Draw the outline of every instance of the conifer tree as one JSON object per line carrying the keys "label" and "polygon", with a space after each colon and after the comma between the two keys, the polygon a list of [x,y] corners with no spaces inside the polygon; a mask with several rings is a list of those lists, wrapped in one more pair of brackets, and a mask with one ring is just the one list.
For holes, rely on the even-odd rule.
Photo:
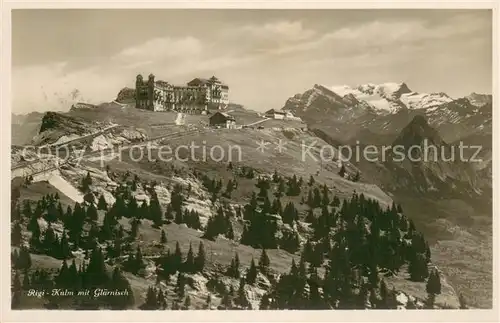
{"label": "conifer tree", "polygon": [[329,191],[327,186],[326,183],[323,187],[322,193],[322,197],[321,204],[323,206],[328,206],[330,204]]}
{"label": "conifer tree", "polygon": [[21,285],[19,273],[20,272],[16,271],[13,281],[12,287],[13,295],[12,293],[11,303],[11,307],[12,309],[16,309],[20,308],[21,304],[22,285]]}
{"label": "conifer tree", "polygon": [[25,200],[23,203],[23,208],[22,213],[26,218],[30,219],[32,215],[32,213],[31,204],[29,200]]}
{"label": "conifer tree", "polygon": [[261,273],[266,274],[269,272],[270,262],[270,260],[265,249],[262,249],[261,255],[259,259],[259,269]]}
{"label": "conifer tree", "polygon": [[163,223],[163,217],[162,219],[163,214],[161,208],[158,198],[156,194],[153,194],[152,198],[150,202],[149,211],[150,217],[153,222],[154,227],[160,227]]}
{"label": "conifer tree", "polygon": [[259,310],[268,310],[270,305],[269,297],[266,293],[261,299],[261,300],[259,304]]}
{"label": "conifer tree", "polygon": [[230,224],[229,222],[228,229],[226,236],[229,240],[234,240],[235,238],[234,232],[231,222]]}
{"label": "conifer tree", "polygon": [[160,243],[162,244],[166,244],[167,242],[167,237],[165,232],[162,228],[161,233]]}
{"label": "conifer tree", "polygon": [[273,202],[271,209],[271,212],[274,214],[282,215],[283,212],[281,202],[279,198],[276,198]]}
{"label": "conifer tree", "polygon": [[108,281],[108,277],[104,260],[104,256],[100,248],[94,248],[90,257],[90,260],[85,272],[85,277],[86,281],[94,287],[104,286]]}
{"label": "conifer tree", "polygon": [[340,206],[340,200],[337,196],[333,196],[335,197],[332,200],[332,206],[336,207]]}
{"label": "conifer tree", "polygon": [[183,257],[179,242],[177,240],[172,262],[172,266],[176,269],[179,269],[182,263]]}
{"label": "conifer tree", "polygon": [[429,245],[426,241],[425,243],[425,248],[426,248],[425,252],[426,262],[429,263],[431,259],[431,253]]}
{"label": "conifer tree", "polygon": [[231,298],[230,292],[225,291],[222,296],[221,303],[219,308],[226,310],[232,309],[233,307],[232,296]]}
{"label": "conifer tree", "polygon": [[311,190],[309,190],[308,193],[307,198],[307,202],[306,202],[309,207],[313,209],[315,208],[313,194]]}
{"label": "conifer tree", "polygon": [[52,203],[47,207],[47,213],[45,216],[46,221],[50,223],[53,223],[57,221],[58,219],[58,214],[56,206]]}
{"label": "conifer tree", "polygon": [[22,285],[21,283],[19,271],[15,271],[14,279],[13,280],[12,285],[12,289],[14,292],[23,290],[22,289]]}
{"label": "conifer tree", "polygon": [[135,197],[131,197],[126,206],[124,205],[125,216],[129,218],[133,218],[135,217],[140,219],[145,218],[149,218],[147,202],[145,201],[142,202],[141,207],[139,207],[138,202]]}
{"label": "conifer tree", "polygon": [[434,309],[435,299],[435,294],[428,294],[427,298],[424,303],[424,308],[427,309]]}
{"label": "conifer tree", "polygon": [[252,285],[255,283],[257,275],[257,268],[255,264],[254,260],[252,257],[251,263],[246,275],[246,280],[248,284]]}
{"label": "conifer tree", "polygon": [[166,208],[165,215],[165,219],[168,221],[173,221],[174,219],[174,217],[172,207],[170,203],[169,203]]}
{"label": "conifer tree", "polygon": [[314,207],[318,207],[321,206],[322,197],[320,191],[317,186],[313,191],[314,192],[313,197],[313,203]]}
{"label": "conifer tree", "polygon": [[61,235],[60,245],[59,256],[63,259],[67,259],[71,256],[71,252],[67,237],[65,231],[63,231]]}
{"label": "conifer tree", "polygon": [[11,242],[12,246],[18,246],[21,244],[22,240],[22,229],[20,223],[17,221],[16,221],[13,226],[11,233]]}
{"label": "conifer tree", "polygon": [[466,303],[466,301],[462,293],[460,293],[459,296],[459,304],[460,304],[459,308],[462,309],[468,309],[468,307]]}
{"label": "conifer tree", "polygon": [[187,255],[186,260],[184,263],[185,271],[189,273],[191,273],[195,271],[195,266],[194,261],[195,261],[194,257],[194,253],[192,248],[192,244],[190,242],[189,249]]}
{"label": "conifer tree", "polygon": [[293,222],[298,220],[298,211],[295,207],[293,203],[294,202],[289,202],[285,207],[284,211],[283,209],[283,214],[282,219],[283,217],[283,222],[288,224],[292,224]]}
{"label": "conifer tree", "polygon": [[224,195],[225,197],[230,198],[231,198],[231,195],[234,189],[234,185],[232,180],[230,179],[229,178],[227,185],[226,184],[226,189]]}
{"label": "conifer tree", "polygon": [[285,193],[286,188],[285,187],[285,183],[281,178],[278,183],[277,191],[276,191],[275,195],[277,198],[281,198]]}
{"label": "conifer tree", "polygon": [[62,220],[64,216],[64,213],[61,202],[58,202],[57,211],[57,215],[58,219]]}
{"label": "conifer tree", "polygon": [[281,248],[287,251],[292,254],[298,251],[300,247],[300,243],[299,236],[297,231],[284,231],[282,234],[282,238],[280,242],[280,248]]}
{"label": "conifer tree", "polygon": [[376,288],[377,287],[379,283],[379,279],[378,270],[377,266],[372,264],[371,266],[370,264],[369,270],[368,281],[370,285],[372,288]]}
{"label": "conifer tree", "polygon": [[90,191],[89,191],[84,195],[83,200],[89,204],[94,204],[95,202],[95,198],[94,194]]}
{"label": "conifer tree", "polygon": [[56,237],[55,233],[50,223],[49,224],[44,234],[43,245],[44,250],[48,253],[51,253]]}
{"label": "conifer tree", "polygon": [[250,305],[250,303],[248,299],[244,288],[245,284],[245,279],[241,278],[240,281],[239,288],[237,294],[237,296],[235,300],[235,304],[238,305],[244,309],[247,309]]}
{"label": "conifer tree", "polygon": [[198,252],[194,262],[196,270],[199,272],[203,271],[205,265],[206,257],[203,241],[200,241],[198,249]]}
{"label": "conifer tree", "polygon": [[62,260],[62,265],[56,278],[55,279],[56,287],[59,287],[64,288],[69,286],[71,282],[69,280],[69,269],[65,260]]}
{"label": "conifer tree", "polygon": [[179,303],[175,300],[172,301],[171,310],[180,310],[180,308]]}
{"label": "conifer tree", "polygon": [[370,291],[369,296],[369,301],[371,309],[375,309],[378,308],[379,304],[379,300],[378,299],[374,288],[373,287]]}
{"label": "conifer tree", "polygon": [[184,274],[183,274],[180,272],[179,271],[177,278],[177,282],[176,286],[175,291],[178,297],[182,299],[185,295],[185,286],[186,282]]}
{"label": "conifer tree", "polygon": [[414,300],[409,297],[408,296],[408,300],[406,304],[406,307],[405,307],[407,310],[412,309],[416,309],[416,305],[414,301]]}
{"label": "conifer tree", "polygon": [[212,298],[210,293],[209,293],[206,300],[206,305],[205,303],[204,309],[210,310],[212,307]]}
{"label": "conifer tree", "polygon": [[424,255],[420,254],[421,253],[416,253],[411,256],[410,261],[408,267],[408,271],[410,275],[410,279],[414,281],[423,281],[428,277],[428,273],[427,262]]}
{"label": "conifer tree", "polygon": [[175,214],[174,222],[177,224],[180,224],[185,222],[184,216],[182,210],[178,210],[180,211],[176,211]]}
{"label": "conifer tree", "polygon": [[308,184],[311,188],[315,183],[315,181],[312,175],[311,174],[309,181],[308,180]]}
{"label": "conifer tree", "polygon": [[158,289],[157,302],[160,310],[161,309],[166,309],[167,305],[166,301],[165,296],[161,289]]}
{"label": "conifer tree", "polygon": [[69,266],[68,273],[68,279],[71,283],[72,286],[74,290],[78,290],[81,288],[80,283],[78,271],[78,268],[77,270],[75,259],[73,259],[71,265]]}
{"label": "conifer tree", "polygon": [[143,310],[154,310],[158,309],[158,303],[157,296],[156,292],[154,288],[150,286],[148,289],[145,302],[142,307]]}
{"label": "conifer tree", "polygon": [[280,179],[279,174],[278,174],[276,169],[275,169],[273,174],[272,176],[272,180],[274,183],[278,183]]}
{"label": "conifer tree", "polygon": [[121,238],[117,236],[114,241],[112,248],[111,247],[109,251],[108,249],[108,256],[111,257],[120,257],[122,254],[122,250],[123,250]]}
{"label": "conifer tree", "polygon": [[95,208],[94,204],[90,204],[88,208],[87,209],[86,213],[87,219],[89,219],[91,221],[97,221],[98,219],[98,215],[96,207]]}
{"label": "conifer tree", "polygon": [[309,208],[308,211],[307,215],[305,219],[306,222],[308,223],[312,223],[312,224],[314,223],[316,219],[314,215],[314,212],[312,208]]}
{"label": "conifer tree", "polygon": [[240,278],[240,268],[239,270],[240,264],[239,257],[237,253],[234,254],[236,255],[232,258],[231,263],[227,271],[227,275],[234,278]]}
{"label": "conifer tree", "polygon": [[183,310],[189,310],[191,306],[191,299],[189,295],[187,295],[184,302],[182,309]]}
{"label": "conifer tree", "polygon": [[437,295],[441,294],[441,283],[439,273],[435,268],[430,274],[426,284],[426,290],[428,294],[432,294]]}
{"label": "conifer tree", "polygon": [[114,296],[110,298],[111,308],[116,310],[125,309],[129,307],[134,304],[134,297],[132,289],[130,284],[126,278],[122,273],[119,268],[120,267],[115,267],[112,274],[111,283],[111,288],[122,291],[126,291],[126,295],[120,295]]}
{"label": "conifer tree", "polygon": [[31,250],[36,251],[40,248],[41,243],[40,239],[41,237],[41,233],[39,225],[37,221],[35,221],[33,227],[34,227],[32,231],[31,229],[32,234],[29,242],[30,248]]}
{"label": "conifer tree", "polygon": [[137,245],[137,250],[134,259],[135,263],[133,268],[134,272],[134,273],[138,273],[144,266],[142,252],[139,245],[138,247]]}
{"label": "conifer tree", "polygon": [[180,185],[176,185],[173,190],[171,196],[171,200],[170,204],[172,208],[172,210],[174,214],[178,214],[182,212],[182,206],[184,201],[184,197],[182,195],[182,188]]}
{"label": "conifer tree", "polygon": [[102,210],[107,211],[108,207],[107,203],[104,197],[104,195],[101,195],[99,198],[98,202],[97,207],[98,210]]}
{"label": "conifer tree", "polygon": [[14,249],[11,253],[11,261],[13,268],[18,268],[19,253],[17,249]]}
{"label": "conifer tree", "polygon": [[24,275],[22,285],[22,289],[25,290],[29,290],[31,287],[31,285],[29,277],[29,272],[26,270],[24,273]]}
{"label": "conifer tree", "polygon": [[345,166],[342,164],[340,169],[338,173],[339,176],[343,178],[345,177],[346,171]]}
{"label": "conifer tree", "polygon": [[87,175],[82,179],[81,184],[81,189],[83,193],[87,193],[89,190],[91,184],[92,186],[92,179],[89,172],[87,172]]}
{"label": "conifer tree", "polygon": [[139,228],[140,220],[136,218],[132,218],[131,222],[130,220],[131,226],[130,237],[131,239],[135,239],[137,237],[139,230]]}
{"label": "conifer tree", "polygon": [[381,304],[380,308],[387,309],[388,309],[389,303],[389,292],[386,284],[384,279],[382,279],[380,283],[380,288]]}

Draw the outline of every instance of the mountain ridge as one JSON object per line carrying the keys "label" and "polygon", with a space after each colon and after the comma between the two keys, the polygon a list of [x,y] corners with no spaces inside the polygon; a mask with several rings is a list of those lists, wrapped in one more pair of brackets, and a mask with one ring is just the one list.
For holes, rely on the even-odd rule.
{"label": "mountain ridge", "polygon": [[419,93],[412,91],[405,82],[388,82],[379,84],[369,83],[352,87],[346,85],[333,87],[316,84],[310,89],[302,93],[296,94],[285,102],[282,110],[291,112],[300,117],[312,127],[319,127],[336,136],[340,140],[349,140],[364,128],[377,135],[397,134],[416,115],[425,115],[430,125],[438,130],[445,141],[452,142],[477,132],[490,132],[492,128],[492,95],[474,93],[461,98],[452,98],[443,92]]}
{"label": "mountain ridge", "polygon": [[[339,174],[340,170],[336,163],[303,162],[300,158],[300,142],[305,139],[312,140],[309,132],[300,130],[286,133],[282,131],[270,128],[261,130],[253,129],[244,129],[224,132],[210,131],[203,133],[191,133],[182,138],[168,139],[169,144],[182,144],[190,140],[197,140],[202,135],[208,146],[219,145],[226,142],[242,146],[248,157],[244,160],[244,164],[227,165],[223,163],[187,163],[179,165],[169,165],[164,163],[138,162],[126,159],[122,161],[110,161],[112,171],[97,170],[97,160],[90,159],[80,167],[69,165],[61,171],[65,179],[76,187],[83,182],[85,175],[91,173],[93,180],[91,190],[100,195],[114,196],[113,191],[118,199],[121,190],[113,190],[117,187],[126,187],[126,191],[138,191],[135,196],[144,195],[148,196],[150,202],[158,194],[166,209],[167,199],[171,202],[174,191],[171,184],[172,179],[186,184],[185,208],[200,210],[207,203],[217,182],[223,183],[237,179],[238,183],[237,188],[232,190],[232,204],[236,202],[240,206],[251,200],[251,194],[262,185],[264,177],[270,182],[273,176],[271,172],[273,167],[283,174],[294,174],[284,184],[293,188],[294,177],[299,176],[304,179],[301,196],[283,196],[283,202],[294,201],[303,219],[307,214],[308,193],[315,195],[313,187],[320,189],[319,184],[328,183],[330,194],[345,200],[357,200],[356,193],[370,200],[388,200],[383,205],[384,209],[394,200],[385,186],[379,186],[379,182],[372,182],[369,177],[377,172],[371,169],[355,168],[361,170],[361,181],[357,182]],[[299,103],[308,102],[315,107],[305,114],[318,113],[317,121],[330,121],[324,116],[329,116],[332,106],[338,110],[334,115],[337,124],[349,127],[360,127],[370,122],[383,124],[390,119],[395,124],[393,129],[398,129],[398,134],[403,134],[402,140],[418,145],[423,139],[435,137],[434,141],[440,142],[440,138],[428,123],[423,115],[416,116],[403,110],[397,113],[398,119],[391,119],[393,115],[380,116],[369,106],[360,101],[353,95],[341,97],[320,84],[311,89],[305,98],[297,98]],[[157,113],[138,110],[130,106],[117,106],[92,109],[74,109],[66,114],[73,116],[79,116],[89,121],[106,121],[112,113],[114,120],[129,126],[158,125],[159,118],[165,118],[163,125],[172,130],[174,126],[168,124],[167,117],[174,117],[175,113]],[[400,191],[402,187],[419,187],[415,179],[438,181],[442,173],[446,174],[446,169],[439,173],[419,165],[416,173],[410,173],[405,165],[394,170],[382,165],[389,174],[383,173]],[[153,228],[147,219],[140,226],[140,236],[144,235],[146,241],[138,241],[143,251],[149,256],[153,255],[156,241],[160,236],[160,229]],[[283,154],[270,150],[263,155],[256,153],[254,142],[263,138],[270,142],[281,140],[295,141],[297,144],[288,148]],[[187,249],[190,242],[188,238],[195,232],[176,224],[161,225],[167,232],[171,247],[175,245],[175,240],[183,242],[183,249]],[[230,262],[230,244],[226,238],[218,240],[217,245],[228,245],[223,256],[226,264]],[[285,265],[276,254],[270,252],[272,265],[278,264],[283,268],[289,269],[289,260]],[[231,220],[234,224],[236,236],[243,235],[245,227],[236,218]],[[283,225],[282,233],[291,232],[294,226]],[[312,216],[321,219],[323,211],[316,207],[316,212]],[[272,193],[279,191],[279,184],[271,183]],[[157,179],[160,183],[154,193],[148,194],[148,187],[155,189]],[[251,255],[248,251],[244,259],[246,265],[250,262]],[[403,274],[397,278],[403,281],[405,291],[409,281],[400,278],[407,274]],[[196,170],[189,179],[184,174],[192,169]],[[422,294],[424,289],[422,284],[414,287]],[[47,133],[59,127],[45,126]],[[436,196],[441,187],[437,187],[430,192]],[[315,179],[317,184],[304,183],[311,178]],[[196,195],[198,190],[202,190],[203,200]],[[217,211],[214,207],[210,216],[215,218]],[[127,276],[136,281],[139,277],[131,274]],[[303,230],[309,235],[309,226],[305,225]],[[153,280],[143,280],[144,284],[153,284]],[[207,118],[207,116],[189,116],[190,118]],[[129,221],[123,219],[126,226],[128,233]],[[186,236],[176,235],[181,229]],[[194,119],[188,123],[197,124],[198,119]],[[220,199],[225,202],[226,198],[221,194]],[[321,222],[312,219],[312,224]],[[290,260],[290,254],[285,254],[286,258]],[[253,172],[250,179],[249,168]],[[314,250],[320,244],[314,244]],[[164,186],[161,181],[169,184]],[[331,145],[337,144],[332,140]],[[205,185],[207,189],[200,189]],[[255,253],[255,249],[248,249]],[[370,111],[368,117],[366,111]]]}

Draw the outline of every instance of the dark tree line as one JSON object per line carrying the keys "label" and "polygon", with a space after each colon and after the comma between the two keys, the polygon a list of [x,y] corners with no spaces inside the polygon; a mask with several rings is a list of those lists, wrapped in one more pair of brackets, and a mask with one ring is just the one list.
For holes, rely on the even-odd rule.
{"label": "dark tree line", "polygon": [[185,258],[178,242],[176,244],[175,250],[172,254],[169,249],[167,253],[163,254],[155,260],[156,264],[158,267],[157,271],[158,279],[168,279],[169,277],[177,272],[184,273],[192,273],[201,272],[204,270],[206,262],[206,254],[203,242],[199,243],[196,255],[195,254],[191,243]]}
{"label": "dark tree line", "polygon": [[[78,267],[74,258],[69,266],[65,259],[60,268],[54,275],[42,269],[37,269],[29,271],[24,267],[22,283],[20,277],[19,270],[15,270],[15,275],[12,286],[14,294],[17,294],[12,301],[12,307],[17,308],[22,307],[22,290],[26,291],[30,289],[34,289],[38,291],[44,291],[46,302],[45,306],[50,309],[65,308],[90,309],[106,308],[119,310],[131,307],[134,303],[134,296],[129,282],[123,275],[119,267],[115,267],[110,273],[105,265],[103,252],[99,248],[95,248],[92,252],[88,263],[83,262]],[[104,296],[96,297],[94,292],[96,288],[122,291],[121,295]],[[72,294],[66,295],[53,295],[51,290],[57,288],[72,292]],[[90,291],[87,293],[80,293],[86,290]]]}

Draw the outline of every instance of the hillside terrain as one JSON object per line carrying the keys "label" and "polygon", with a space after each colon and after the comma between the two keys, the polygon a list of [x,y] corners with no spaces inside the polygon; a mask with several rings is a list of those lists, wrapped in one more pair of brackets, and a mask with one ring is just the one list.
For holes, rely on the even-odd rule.
{"label": "hillside terrain", "polygon": [[[431,119],[433,104],[446,105],[452,111],[452,99],[443,94],[422,95],[411,92],[406,85],[398,88],[386,85],[338,94],[324,87],[316,86],[306,94],[289,99],[285,107],[307,121],[307,126],[288,120],[265,120],[258,113],[232,104],[228,109],[241,126],[262,121],[259,126],[236,129],[217,129],[208,127],[208,116],[187,115],[184,124],[177,124],[177,113],[141,111],[133,107],[131,89],[123,89],[115,102],[98,105],[76,104],[66,113],[47,113],[41,116],[37,134],[12,149],[12,214],[13,308],[147,309],[345,309],[448,308],[491,307],[491,271],[487,273],[488,256],[474,248],[476,243],[491,244],[487,207],[477,216],[471,202],[487,195],[486,180],[467,164],[415,164],[339,162],[340,153],[336,144],[355,138],[356,132],[379,130],[383,120],[391,120],[390,129],[379,132],[381,140],[406,146],[420,144],[425,138],[446,148],[452,135],[443,140],[437,116]],[[70,154],[59,156],[58,163],[41,158],[28,164],[20,158],[20,145],[29,143],[58,149],[71,145]],[[102,297],[74,296],[81,289],[126,290],[123,294]],[[161,149],[169,146],[172,150],[192,143],[200,145],[194,152],[184,147],[173,161],[160,160]],[[487,96],[475,95],[467,104],[482,104],[478,111],[491,103]],[[441,199],[429,201],[429,210],[418,209],[435,191],[442,195]],[[60,288],[72,291],[73,295],[50,296],[48,290]],[[474,143],[477,128],[460,131]],[[467,213],[453,211],[459,204],[451,202],[451,197],[460,200]],[[27,296],[31,288],[47,291],[39,297]],[[343,123],[357,127],[339,137]],[[469,266],[468,259],[481,259],[481,268]],[[466,125],[478,125],[478,120],[464,115]],[[451,261],[460,251],[468,256],[462,261]],[[315,143],[304,157],[303,143]],[[330,145],[328,158],[323,158],[321,148]],[[471,286],[465,283],[474,272],[476,278]],[[25,128],[25,137],[32,133],[32,124]],[[220,158],[207,158],[215,150]]]}
{"label": "hillside terrain", "polygon": [[446,142],[451,142],[473,134],[480,133],[491,134],[492,118],[492,95],[479,95],[475,93],[463,98],[453,99],[444,93],[438,93],[424,94],[411,91],[405,83],[388,83],[377,85],[371,84],[354,87],[338,86],[329,87],[317,84],[311,89],[301,94],[297,94],[286,101],[282,110],[291,111],[302,117],[308,123],[326,131],[333,137],[344,142],[358,140],[363,144],[369,144],[379,136],[390,136],[394,139],[401,130],[417,115],[424,115],[431,126],[436,128]]}
{"label": "hillside terrain", "polygon": [[[454,278],[457,288],[480,306],[490,306],[491,288],[485,288],[486,296],[477,296],[484,286],[491,286],[491,277],[492,201],[492,95],[473,93],[462,98],[452,98],[445,93],[416,93],[406,83],[384,83],[353,86],[329,86],[315,85],[312,89],[292,97],[285,102],[283,110],[291,111],[304,118],[311,130],[324,140],[337,147],[347,145],[353,149],[357,147],[364,148],[375,144],[379,149],[373,162],[363,158],[351,162],[360,170],[362,179],[375,184],[404,205],[406,210],[434,243],[440,264]],[[435,161],[436,153],[430,152],[430,158],[413,162],[407,158],[401,162],[394,160],[395,155],[390,154],[384,159],[381,153],[384,147],[389,147],[388,152],[400,144],[405,155],[410,156],[409,147],[419,147],[425,152],[425,144],[438,147],[437,155],[446,156]],[[460,263],[450,260],[456,258],[456,250],[462,250]],[[458,157],[460,144],[468,148],[463,151],[464,159]],[[475,247],[484,244],[488,247],[479,249]],[[415,157],[423,157],[417,150]],[[431,206],[423,209],[422,204]],[[473,263],[482,266],[477,268]]]}

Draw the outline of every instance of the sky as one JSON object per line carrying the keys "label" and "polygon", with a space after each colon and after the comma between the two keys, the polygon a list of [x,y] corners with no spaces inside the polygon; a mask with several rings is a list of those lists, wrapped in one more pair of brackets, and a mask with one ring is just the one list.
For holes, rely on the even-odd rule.
{"label": "sky", "polygon": [[33,111],[68,110],[73,100],[97,103],[112,101],[121,88],[134,86],[136,74],[155,74],[156,78],[181,85],[196,77],[210,77],[214,75],[229,85],[230,101],[261,111],[281,108],[289,97],[307,90],[315,84],[329,86],[392,82],[404,82],[415,92],[444,92],[453,97],[461,97],[473,93],[492,93],[492,14],[490,10],[446,10],[442,9],[370,10],[292,10],[126,9],[18,9],[12,11],[12,113],[27,113]]}

